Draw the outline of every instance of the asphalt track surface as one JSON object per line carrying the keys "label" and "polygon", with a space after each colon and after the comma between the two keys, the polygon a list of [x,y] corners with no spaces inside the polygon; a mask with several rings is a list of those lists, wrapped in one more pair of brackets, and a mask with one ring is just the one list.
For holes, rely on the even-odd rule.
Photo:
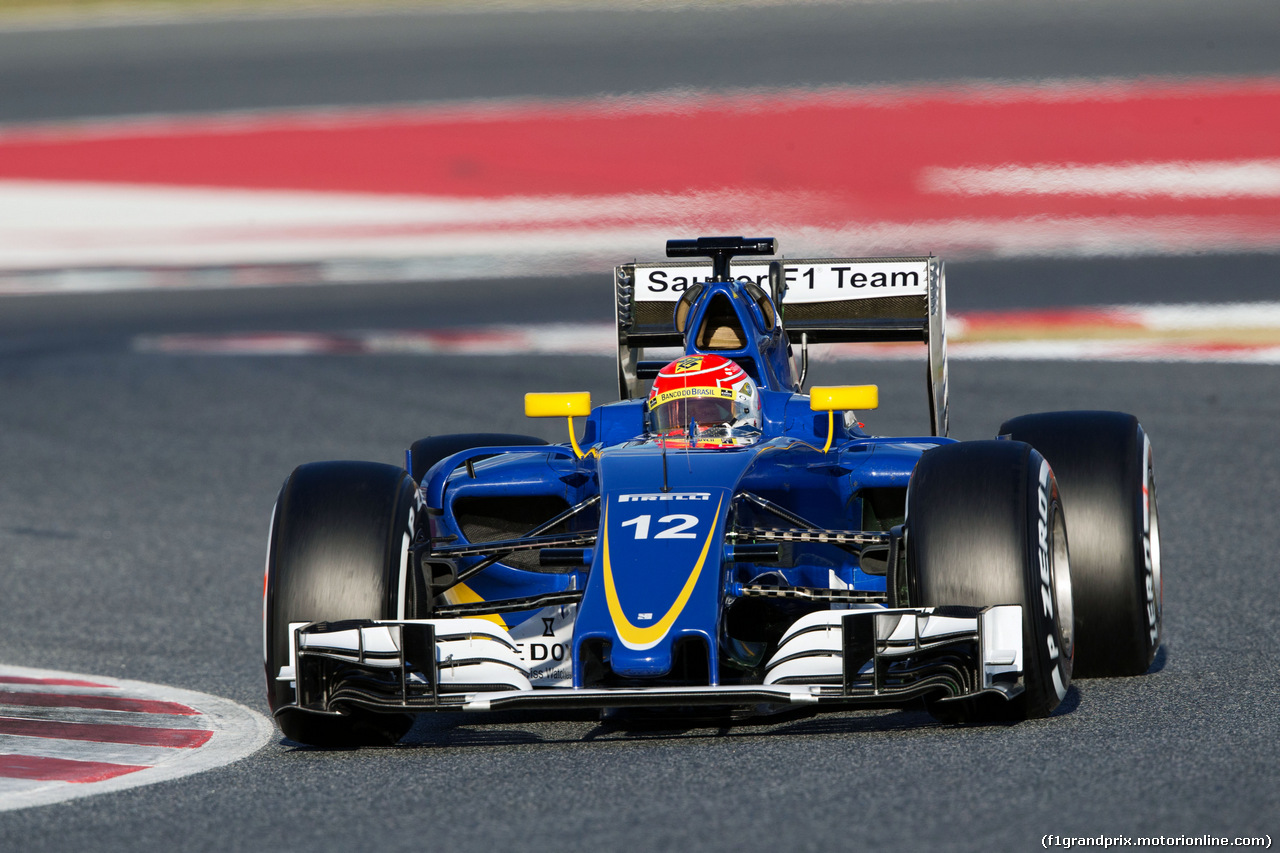
{"label": "asphalt track surface", "polygon": [[[1238,365],[953,362],[951,374],[953,435],[985,438],[1009,415],[1060,408],[1114,408],[1138,413],[1154,442],[1164,538],[1165,643],[1152,672],[1135,679],[1078,681],[1054,717],[1011,727],[944,728],[917,712],[856,712],[721,728],[673,723],[653,728],[612,728],[585,714],[563,719],[526,715],[427,718],[396,748],[337,753],[308,750],[277,740],[249,760],[180,781],[0,815],[0,848],[15,850],[257,849],[604,850],[1033,849],[1043,836],[1278,835],[1280,806],[1279,624],[1274,616],[1278,454],[1272,435],[1280,408],[1275,368]],[[271,506],[282,479],[300,462],[344,457],[398,462],[407,443],[424,434],[481,430],[533,432],[558,439],[561,425],[525,422],[519,401],[526,390],[574,387],[610,399],[614,366],[594,358],[377,357],[231,358],[137,354],[128,345],[135,334],[175,331],[384,328],[609,317],[600,280],[498,282],[28,298],[0,301],[0,658],[14,664],[139,679],[209,692],[262,709],[260,573]],[[301,87],[298,54],[324,54],[323,22],[220,24],[221,31],[111,29],[107,41],[154,46],[140,57],[98,48],[85,57],[134,81],[163,70],[175,92],[138,99],[116,83],[79,102],[79,88],[51,73],[48,90],[24,106],[0,97],[20,117],[470,96],[731,85],[724,72],[690,57],[713,38],[623,12],[573,16],[445,16],[479,55],[503,34],[552,32],[601,69],[596,80],[494,74],[469,92],[425,91],[368,32],[388,32],[386,16],[355,22],[329,58],[354,62],[352,90]],[[798,65],[768,57],[756,83],[771,85],[864,81],[874,65],[886,79],[1278,71],[1253,40],[1275,39],[1275,15],[1266,4],[1127,6],[1114,30],[1137,37],[1139,9],[1148,11],[1154,40],[1076,50],[1045,36],[1034,51],[1013,47],[1036,28],[1010,19],[1007,5],[976,2],[845,9],[756,10],[728,15],[750,55],[770,57],[784,41]],[[955,264],[949,270],[952,308],[1271,298],[1280,264],[1273,255]],[[868,423],[875,432],[908,433],[924,429],[923,369],[917,364],[818,365],[815,382],[879,382],[884,406]],[[173,45],[257,44],[260,89],[288,91],[256,102],[232,81],[199,94],[184,77],[206,60]],[[812,48],[792,19],[881,33],[842,79],[831,47]],[[892,40],[922,28],[946,42],[935,18],[965,22],[945,63],[906,66]],[[611,34],[653,44],[633,78],[609,65]],[[664,78],[648,65],[660,33],[680,32],[663,65],[688,61]],[[82,32],[42,33],[70,65]],[[6,43],[0,51],[0,91],[22,86]],[[1102,5],[1076,4],[1094,32],[1111,32]],[[1216,49],[1175,51],[1219,37]],[[494,63],[473,60],[467,72],[480,75]]]}
{"label": "asphalt track surface", "polygon": [[780,5],[733,9],[718,3],[659,11],[627,10],[622,3],[550,13],[537,12],[346,15],[202,24],[197,27],[109,27],[0,33],[0,121],[56,119],[123,114],[408,101],[642,93],[673,89],[841,85],[959,79],[1041,79],[1061,77],[1139,77],[1176,74],[1243,75],[1275,72],[1280,10],[1269,0],[1131,0],[1123,4],[1086,0],[1064,4],[994,0]]}

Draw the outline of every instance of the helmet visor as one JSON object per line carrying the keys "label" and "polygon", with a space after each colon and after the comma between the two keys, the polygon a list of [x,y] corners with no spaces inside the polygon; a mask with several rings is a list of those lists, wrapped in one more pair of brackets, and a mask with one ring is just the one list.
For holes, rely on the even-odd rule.
{"label": "helmet visor", "polygon": [[668,434],[678,431],[687,431],[691,423],[703,428],[717,426],[731,426],[744,411],[744,406],[736,400],[707,396],[692,396],[672,400],[655,406],[651,411],[651,429],[658,434]]}

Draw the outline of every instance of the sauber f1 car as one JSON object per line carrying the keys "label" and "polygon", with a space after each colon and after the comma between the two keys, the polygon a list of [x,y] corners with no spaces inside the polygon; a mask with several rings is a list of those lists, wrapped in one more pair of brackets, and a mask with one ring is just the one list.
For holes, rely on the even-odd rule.
{"label": "sauber f1 car", "polygon": [[[1003,721],[1048,716],[1066,696],[1072,677],[1143,674],[1161,643],[1161,586],[1158,519],[1150,442],[1133,415],[1079,410],[1027,415],[1004,422],[990,441],[958,442],[948,438],[944,268],[936,258],[778,260],[775,240],[722,237],[669,241],[665,262],[624,264],[615,268],[619,401],[593,406],[588,393],[531,393],[524,398],[528,416],[568,418],[567,443],[507,434],[441,435],[414,441],[403,467],[361,461],[303,464],[287,478],[274,508],[265,578],[265,663],[269,704],[285,737],[315,746],[395,742],[420,712],[651,707],[742,714],[794,709],[921,706],[943,721]],[[876,386],[805,387],[809,348],[832,342],[916,341],[925,343],[932,435],[901,438],[868,435],[855,413],[877,407]],[[677,347],[684,353],[673,361],[648,359],[645,352]]]}

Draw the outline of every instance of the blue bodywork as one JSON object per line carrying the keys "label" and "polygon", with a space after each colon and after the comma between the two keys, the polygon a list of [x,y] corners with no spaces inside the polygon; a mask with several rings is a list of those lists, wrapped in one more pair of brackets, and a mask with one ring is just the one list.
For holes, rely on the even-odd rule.
{"label": "blue bodywork", "polygon": [[[740,598],[742,586],[755,583],[781,589],[865,591],[868,602],[886,594],[885,566],[864,566],[857,550],[816,540],[784,542],[776,553],[735,552],[752,530],[805,528],[815,531],[887,531],[901,520],[904,491],[921,453],[949,438],[872,438],[837,413],[832,444],[825,454],[829,415],[813,411],[801,390],[784,326],[755,291],[734,280],[706,281],[688,309],[684,329],[699,330],[714,306],[722,324],[727,303],[737,316],[740,347],[700,349],[691,330],[685,337],[685,353],[723,355],[741,364],[761,388],[762,439],[747,447],[672,449],[647,437],[644,401],[626,400],[595,407],[585,424],[581,458],[567,445],[474,448],[439,461],[422,480],[420,496],[427,506],[432,543],[465,544],[478,528],[476,518],[515,505],[541,508],[488,538],[517,537],[561,511],[586,507],[555,529],[593,535],[578,564],[556,568],[472,555],[457,558],[459,577],[485,560],[489,565],[438,596],[438,603],[489,602],[582,590],[572,629],[571,654],[573,687],[631,685],[649,682],[719,684],[748,681],[778,631],[806,611],[832,606],[814,602]],[[537,607],[488,617],[511,629],[542,614]]]}

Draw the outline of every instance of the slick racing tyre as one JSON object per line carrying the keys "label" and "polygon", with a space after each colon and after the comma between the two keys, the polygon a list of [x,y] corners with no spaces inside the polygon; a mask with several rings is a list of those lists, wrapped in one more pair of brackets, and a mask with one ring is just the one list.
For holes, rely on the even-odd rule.
{"label": "slick racing tyre", "polygon": [[1162,594],[1158,513],[1150,442],[1135,416],[1116,412],[1080,411],[1025,415],[1003,423],[999,433],[1030,444],[1047,458],[1058,480],[1071,538],[1072,573],[1077,633],[1075,673],[1078,677],[1139,675],[1147,671],[1159,647],[1162,628]]}
{"label": "slick racing tyre", "polygon": [[415,482],[421,485],[426,474],[433,465],[446,457],[465,450],[480,447],[498,446],[547,445],[545,440],[530,436],[514,434],[478,433],[474,434],[460,434],[425,437],[414,442],[410,449],[411,474]]}
{"label": "slick racing tyre", "polygon": [[980,441],[944,445],[923,453],[908,484],[905,525],[908,602],[911,606],[960,606],[1021,605],[1023,617],[1023,692],[1011,700],[992,694],[967,699],[925,702],[933,716],[945,722],[996,722],[1048,716],[1065,697],[1072,673],[1073,634],[1071,573],[1064,518],[1053,473],[1041,455],[1025,443],[1004,441]]}
{"label": "slick racing tyre", "polygon": [[396,618],[401,569],[415,534],[415,485],[400,467],[366,462],[323,462],[300,466],[287,479],[276,502],[268,551],[264,602],[266,675],[269,704],[284,735],[295,742],[317,746],[346,747],[394,743],[407,732],[413,718],[402,714],[381,714],[355,709],[341,715],[322,714],[289,706],[295,699],[294,686],[275,677],[290,660],[290,623],[339,620]]}

